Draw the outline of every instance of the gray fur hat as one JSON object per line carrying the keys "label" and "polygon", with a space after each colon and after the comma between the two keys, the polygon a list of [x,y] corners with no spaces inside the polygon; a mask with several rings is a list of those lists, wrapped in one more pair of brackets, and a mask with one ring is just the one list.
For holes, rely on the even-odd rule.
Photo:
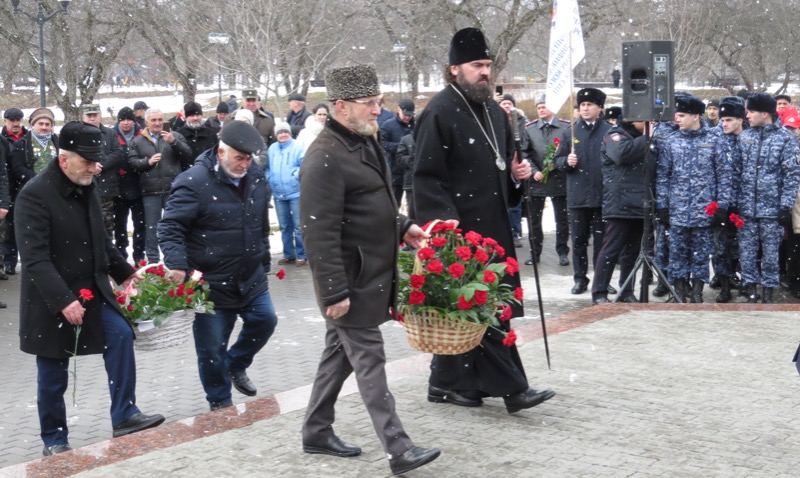
{"label": "gray fur hat", "polygon": [[380,86],[374,65],[369,64],[351,66],[331,69],[326,71],[325,80],[328,100],[332,101],[339,100],[347,100],[380,95]]}

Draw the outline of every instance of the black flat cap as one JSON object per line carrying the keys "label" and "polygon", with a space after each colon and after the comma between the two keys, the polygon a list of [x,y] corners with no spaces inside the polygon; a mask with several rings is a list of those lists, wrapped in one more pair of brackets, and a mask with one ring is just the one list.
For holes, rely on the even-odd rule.
{"label": "black flat cap", "polygon": [[412,99],[401,99],[398,103],[399,107],[405,116],[410,116],[414,115],[415,111],[415,105]]}
{"label": "black flat cap", "polygon": [[200,104],[194,101],[190,101],[184,104],[183,110],[184,109],[185,116],[201,115],[203,114],[202,107]]}
{"label": "black flat cap", "polygon": [[143,101],[137,101],[137,103],[136,101],[133,108],[134,110],[135,111],[144,109],[145,110],[149,109],[148,105]]}
{"label": "black flat cap", "polygon": [[295,100],[300,101],[305,103],[306,99],[302,94],[294,92],[289,94],[287,100],[290,101]]}
{"label": "black flat cap", "polygon": [[252,126],[242,121],[232,121],[222,128],[220,135],[220,140],[224,143],[240,152],[248,154],[257,154],[264,149],[264,142],[259,132]]}
{"label": "black flat cap", "polygon": [[61,130],[59,134],[59,145],[61,149],[76,153],[86,160],[98,162],[103,158],[102,151],[103,135],[100,129],[90,124],[79,121],[73,121],[66,124]]}
{"label": "black flat cap", "polygon": [[16,108],[10,108],[5,110],[4,115],[4,119],[17,120],[22,119],[24,116],[23,112],[20,109]]}

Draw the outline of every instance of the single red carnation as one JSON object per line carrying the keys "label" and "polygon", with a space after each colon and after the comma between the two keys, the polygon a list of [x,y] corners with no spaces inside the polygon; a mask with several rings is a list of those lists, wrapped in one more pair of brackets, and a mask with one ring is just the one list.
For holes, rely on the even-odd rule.
{"label": "single red carnation", "polygon": [[446,245],[448,240],[444,237],[438,236],[431,238],[431,244],[435,247],[442,247]]}
{"label": "single red carnation", "polygon": [[482,243],[483,247],[489,249],[489,248],[493,248],[498,245],[497,241],[491,238],[487,237],[485,237]]}
{"label": "single red carnation", "polygon": [[443,222],[441,228],[442,231],[454,231],[456,228],[455,224],[450,222]]}
{"label": "single red carnation", "polygon": [[505,250],[502,246],[498,245],[494,247],[494,249],[497,254],[499,258],[503,258],[505,255]]}
{"label": "single red carnation", "polygon": [[466,262],[470,260],[472,256],[472,253],[470,248],[466,246],[460,246],[456,248],[455,253],[456,255],[461,261]]}
{"label": "single red carnation", "polygon": [[440,274],[444,269],[443,263],[437,259],[433,259],[426,265],[425,269],[429,272],[435,274]]}
{"label": "single red carnation", "polygon": [[511,329],[503,340],[503,345],[510,347],[514,345],[517,339],[517,335],[513,328]]}
{"label": "single red carnation", "polygon": [[168,293],[169,296],[171,297],[175,297],[175,289],[170,289]]}
{"label": "single red carnation", "polygon": [[485,304],[487,302],[488,298],[488,291],[476,290],[473,297],[475,304],[480,306]]}
{"label": "single red carnation", "polygon": [[79,294],[80,299],[84,301],[89,301],[93,299],[94,297],[92,292],[90,289],[82,288],[84,289],[80,289]]}
{"label": "single red carnation", "polygon": [[458,279],[462,277],[465,271],[465,266],[460,263],[452,263],[448,268],[448,272],[453,278]]}
{"label": "single red carnation", "polygon": [[126,297],[124,296],[119,296],[117,297],[117,301],[120,305],[124,305],[126,301]]}
{"label": "single red carnation", "polygon": [[139,267],[143,267],[147,265],[147,262],[144,258],[137,263]]}
{"label": "single red carnation", "polygon": [[524,296],[524,292],[522,288],[521,287],[517,287],[514,292],[514,296],[516,300],[521,301],[522,301]]}
{"label": "single red carnation", "polygon": [[464,310],[470,310],[473,306],[473,302],[472,300],[468,301],[466,301],[464,296],[462,294],[458,299],[458,303],[457,305],[459,309]]}
{"label": "single red carnation", "polygon": [[181,288],[179,287],[177,290],[176,294],[180,297],[184,296],[185,295],[185,291]]}
{"label": "single red carnation", "polygon": [[705,214],[709,216],[713,216],[717,211],[719,207],[717,202],[716,201],[712,201],[706,206],[705,210]]}
{"label": "single red carnation", "polygon": [[465,240],[471,245],[474,246],[478,246],[481,244],[482,240],[482,236],[479,234],[473,231],[468,231],[464,236]]}
{"label": "single red carnation", "polygon": [[189,304],[191,304],[192,303],[192,299],[189,297],[186,298],[186,303]]}
{"label": "single red carnation", "polygon": [[490,270],[485,270],[484,273],[483,278],[483,282],[488,283],[492,283],[496,281],[497,281],[497,275],[493,272]]}
{"label": "single red carnation", "polygon": [[484,249],[480,248],[477,248],[475,252],[475,259],[478,261],[482,263],[488,262],[488,261],[490,257]]}
{"label": "single red carnation", "polygon": [[426,297],[424,293],[421,291],[412,291],[409,295],[409,303],[415,305],[420,305],[424,303]]}
{"label": "single red carnation", "polygon": [[518,261],[514,258],[512,257],[508,257],[505,263],[506,265],[505,271],[512,276],[514,276],[519,270],[519,265]]}
{"label": "single red carnation", "polygon": [[134,306],[131,304],[130,303],[127,307],[127,309],[130,313],[131,312],[134,310]]}
{"label": "single red carnation", "polygon": [[507,321],[511,319],[512,311],[511,307],[507,305],[503,307],[503,310],[500,315],[499,318],[500,321]]}
{"label": "single red carnation", "polygon": [[425,277],[424,275],[412,274],[410,278],[410,283],[411,287],[415,289],[419,289],[423,287],[425,283]]}
{"label": "single red carnation", "polygon": [[[276,276],[279,280],[283,280],[286,274],[286,273],[284,269],[280,269],[276,274]],[[201,284],[204,282],[201,278],[200,283]]]}
{"label": "single red carnation", "polygon": [[432,258],[435,256],[435,252],[433,248],[429,247],[425,247],[423,248],[422,248],[418,251],[417,256],[420,260],[427,260]]}
{"label": "single red carnation", "polygon": [[128,173],[123,169],[119,169],[118,172],[120,176],[124,176]]}
{"label": "single red carnation", "polygon": [[560,146],[560,139],[557,137],[556,136],[553,140],[553,142],[557,147]]}
{"label": "single red carnation", "polygon": [[193,295],[195,291],[190,287],[188,288],[186,288],[186,294],[189,295]]}

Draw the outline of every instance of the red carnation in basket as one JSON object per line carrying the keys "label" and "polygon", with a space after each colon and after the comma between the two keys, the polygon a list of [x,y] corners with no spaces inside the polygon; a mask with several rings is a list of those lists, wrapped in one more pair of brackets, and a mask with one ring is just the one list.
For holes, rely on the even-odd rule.
{"label": "red carnation in basket", "polygon": [[426,265],[425,269],[429,272],[435,274],[440,274],[445,269],[441,261],[437,259],[433,259]]}
{"label": "red carnation in basket", "polygon": [[505,272],[512,276],[514,276],[519,270],[519,264],[516,259],[512,257],[508,257],[505,263],[506,265]]}
{"label": "red carnation in basket", "polygon": [[457,305],[459,309],[464,310],[468,310],[472,308],[473,306],[473,302],[472,300],[468,301],[466,301],[464,296],[462,295],[458,297],[458,301]]}
{"label": "red carnation in basket", "polygon": [[420,249],[417,253],[417,257],[422,261],[430,259],[434,257],[435,255],[435,250],[429,247],[425,247]]}
{"label": "red carnation in basket", "polygon": [[463,264],[457,263],[453,263],[448,267],[448,271],[451,276],[457,279],[461,278],[466,270]]}
{"label": "red carnation in basket", "polygon": [[436,247],[442,247],[447,244],[447,239],[443,237],[435,237],[431,239],[431,244]]}
{"label": "red carnation in basket", "polygon": [[496,274],[490,270],[485,270],[483,276],[483,282],[487,283],[491,283],[496,282],[498,278]]}
{"label": "red carnation in basket", "polygon": [[456,248],[455,253],[460,260],[465,262],[470,260],[472,257],[472,251],[469,247],[465,246],[460,246]]}
{"label": "red carnation in basket", "polygon": [[513,346],[516,342],[517,338],[517,335],[514,329],[511,329],[503,340],[503,345],[509,347]]}
{"label": "red carnation in basket", "polygon": [[412,291],[409,296],[409,303],[412,304],[416,305],[420,305],[424,303],[426,297],[424,293],[420,291]]}
{"label": "red carnation in basket", "polygon": [[476,290],[474,294],[473,299],[476,305],[483,305],[487,302],[488,298],[488,291]]}
{"label": "red carnation in basket", "polygon": [[410,280],[411,287],[415,289],[418,289],[424,286],[425,282],[425,276],[423,275],[416,274],[412,274]]}
{"label": "red carnation in basket", "polygon": [[490,257],[484,249],[480,248],[476,249],[476,250],[474,255],[475,259],[482,263],[485,263],[489,261]]}
{"label": "red carnation in basket", "polygon": [[517,287],[514,292],[514,296],[518,301],[522,301],[524,296],[524,292],[522,288],[523,287]]}

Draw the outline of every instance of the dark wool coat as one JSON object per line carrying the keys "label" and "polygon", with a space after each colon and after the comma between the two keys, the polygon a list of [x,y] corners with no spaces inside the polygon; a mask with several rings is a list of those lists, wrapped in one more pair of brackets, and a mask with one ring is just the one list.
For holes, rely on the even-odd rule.
{"label": "dark wool coat", "polygon": [[[414,134],[416,163],[413,179],[413,188],[416,219],[421,225],[435,219],[457,219],[464,232],[474,231],[497,240],[510,256],[516,257],[507,208],[520,202],[521,190],[514,183],[510,173],[514,144],[506,113],[494,100],[486,102],[499,145],[500,155],[507,162],[505,171],[499,170],[495,163],[495,153],[461,97],[454,91],[451,85],[432,98],[417,120]],[[482,122],[489,137],[494,139],[482,106],[468,100],[470,107]],[[519,276],[505,278],[515,286],[519,286]],[[521,307],[516,307],[514,316],[521,316]]]}
{"label": "dark wool coat", "polygon": [[85,288],[93,291],[94,299],[83,304],[86,309],[78,346],[78,355],[104,353],[104,336],[101,318],[103,299],[121,313],[109,281],[109,275],[119,284],[134,273],[134,269],[125,260],[113,245],[104,230],[99,195],[94,185],[80,188],[65,176],[54,158],[41,173],[29,181],[19,194],[15,205],[17,217],[24,218],[24,227],[16,227],[16,237],[22,264],[20,306],[20,349],[27,353],[53,358],[68,358],[75,347],[75,327],[67,322],[60,312],[78,298],[80,290]]}
{"label": "dark wool coat", "polygon": [[410,224],[405,217],[399,214],[391,186],[391,178],[379,145],[373,137],[366,138],[350,131],[335,120],[329,119],[325,127],[307,151],[300,169],[300,212],[304,243],[312,273],[317,302],[324,316],[327,307],[348,298],[350,302],[349,312],[334,322],[343,327],[375,327],[390,319],[389,310],[395,304],[397,284],[396,263],[401,239]]}
{"label": "dark wool coat", "polygon": [[575,168],[568,166],[567,160],[571,150],[572,137],[569,128],[562,134],[560,146],[556,154],[555,163],[558,169],[566,173],[567,179],[567,200],[569,208],[602,208],[602,169],[601,146],[603,139],[611,125],[598,117],[591,128],[585,121],[581,120],[575,125],[574,150],[578,158],[578,163]]}
{"label": "dark wool coat", "polygon": [[209,126],[203,125],[199,128],[191,128],[185,125],[177,131],[183,136],[192,151],[191,155],[192,159],[190,163],[193,164],[204,152],[213,147],[218,143],[218,137],[216,132]]}
{"label": "dark wool coat", "polygon": [[268,288],[265,272],[270,269],[269,226],[266,180],[263,171],[253,162],[244,180],[242,193],[218,166],[217,150],[213,148],[202,155],[194,166],[176,178],[161,221],[158,226],[159,245],[164,253],[167,269],[200,270],[210,287],[209,299],[220,309],[238,309],[245,306]]}
{"label": "dark wool coat", "polygon": [[[158,148],[153,142],[149,130],[145,129],[142,133],[134,138],[129,146],[129,162],[133,170],[140,173],[140,186],[143,195],[159,194],[164,195],[169,193],[173,181],[178,174],[189,168],[193,160],[191,150],[181,133],[173,132],[175,140],[171,145],[165,139],[159,139]],[[161,160],[153,166],[148,163],[149,159],[157,153],[162,153]]]}
{"label": "dark wool coat", "polygon": [[[570,122],[553,117],[552,125],[538,119],[528,123],[525,128],[525,132],[528,139],[527,149],[523,152],[524,157],[531,163],[534,174],[544,169],[544,158],[547,148],[557,137],[560,141],[565,131],[570,131]],[[556,168],[550,172],[546,183],[538,182],[532,179],[529,182],[531,195],[538,197],[555,197],[566,196],[566,174]]]}
{"label": "dark wool coat", "polygon": [[380,127],[380,140],[388,164],[390,168],[394,185],[402,185],[405,172],[405,168],[397,158],[397,150],[401,139],[405,136],[413,133],[415,123],[413,118],[407,123],[403,123],[396,114],[395,117],[383,123]]}
{"label": "dark wool coat", "polygon": [[312,113],[305,107],[297,113],[290,111],[287,117],[286,122],[290,125],[292,138],[296,138],[299,133],[305,128],[305,122],[308,117],[312,116]]}
{"label": "dark wool coat", "polygon": [[647,138],[630,126],[613,126],[609,131],[601,148],[603,160],[602,166],[603,178],[603,194],[602,213],[604,219],[644,219],[644,202],[646,197],[647,185],[645,174],[648,149]]}
{"label": "dark wool coat", "polygon": [[[120,132],[118,123],[113,127],[118,136],[118,142],[125,155],[125,160],[120,168],[118,172],[119,176],[119,187],[120,197],[125,200],[136,200],[141,198],[141,189],[139,180],[140,176],[130,165],[129,157],[130,153],[129,146]],[[137,136],[141,134],[142,129],[135,122],[134,127],[134,136],[131,141]]]}
{"label": "dark wool coat", "polygon": [[120,196],[119,178],[119,169],[127,164],[127,155],[120,145],[117,133],[113,128],[109,128],[101,125],[100,129],[103,134],[103,158],[100,162],[102,166],[102,171],[98,178],[98,190],[102,198],[113,198]]}

